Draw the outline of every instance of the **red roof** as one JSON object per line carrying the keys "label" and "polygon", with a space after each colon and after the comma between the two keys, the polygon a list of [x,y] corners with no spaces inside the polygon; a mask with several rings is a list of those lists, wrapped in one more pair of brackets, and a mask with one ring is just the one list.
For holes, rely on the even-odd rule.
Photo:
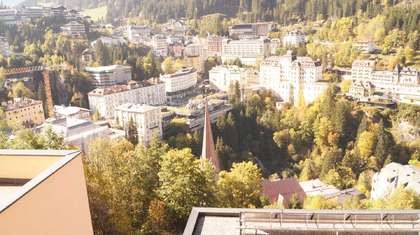
{"label": "red roof", "polygon": [[293,195],[293,194],[297,194],[300,201],[303,202],[305,194],[297,179],[295,178],[289,178],[285,179],[281,179],[272,181],[265,179],[262,182],[263,190],[263,194],[269,199],[270,203],[277,203],[280,195],[283,197],[283,203],[284,207],[288,206],[290,199]]}

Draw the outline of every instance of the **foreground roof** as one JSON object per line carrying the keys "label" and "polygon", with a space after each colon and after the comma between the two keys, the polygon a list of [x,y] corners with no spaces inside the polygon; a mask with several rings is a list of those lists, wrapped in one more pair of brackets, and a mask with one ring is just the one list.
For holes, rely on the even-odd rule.
{"label": "foreground roof", "polygon": [[225,208],[193,208],[184,231],[184,235],[197,234],[274,234],[326,234],[338,232],[349,232],[349,234],[365,234],[371,232],[392,232],[396,234],[417,234],[420,230],[420,210],[315,210],[266,209]]}

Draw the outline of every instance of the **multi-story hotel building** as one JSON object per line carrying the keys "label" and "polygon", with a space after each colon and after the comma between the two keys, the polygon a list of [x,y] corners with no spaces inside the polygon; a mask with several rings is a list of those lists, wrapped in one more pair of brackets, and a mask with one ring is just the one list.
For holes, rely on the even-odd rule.
{"label": "multi-story hotel building", "polygon": [[159,35],[154,35],[152,38],[151,45],[153,50],[153,54],[156,56],[160,56],[165,57],[168,55],[168,45],[167,38],[163,35],[157,34]]}
{"label": "multi-story hotel building", "polygon": [[124,30],[124,33],[128,40],[131,42],[137,43],[145,41],[149,39],[151,32],[150,28],[148,26],[144,25],[127,25]]}
{"label": "multi-story hotel building", "polygon": [[67,35],[72,36],[85,36],[86,34],[86,32],[85,25],[76,21],[72,21],[68,23],[61,27],[62,32]]}
{"label": "multi-story hotel building", "polygon": [[166,101],[165,84],[161,83],[151,82],[144,82],[140,84],[135,82],[131,82],[127,85],[116,85],[102,88],[98,88],[89,93],[88,96],[90,108],[91,112],[99,114],[103,118],[110,119],[114,118],[114,111],[117,106],[127,103],[141,104],[156,105],[163,105]]}
{"label": "multi-story hotel building", "polygon": [[270,45],[268,40],[264,39],[249,38],[238,40],[222,39],[222,64],[228,61],[232,61],[236,59],[240,59],[243,64],[251,66],[255,66],[258,62],[263,60],[266,57],[270,55]]}
{"label": "multi-story hotel building", "polygon": [[94,84],[92,84],[96,87],[101,87],[108,86],[125,83],[131,80],[131,67],[129,66],[117,65],[111,65],[111,66],[89,67],[85,67],[85,71],[91,74],[91,75],[94,80]]}
{"label": "multi-story hotel building", "polygon": [[308,57],[296,57],[290,50],[285,56],[276,56],[270,57],[263,61],[260,66],[260,72],[259,77],[261,86],[274,91],[279,96],[286,102],[289,102],[295,105],[298,105],[303,97],[305,105],[311,103],[320,95],[325,91],[328,86],[328,83],[322,80],[322,66],[318,61],[314,61]]}
{"label": "multi-story hotel building", "polygon": [[197,83],[197,70],[191,67],[189,68],[184,68],[172,74],[161,75],[160,80],[165,83],[165,91],[170,94],[181,92],[190,88],[194,87]]}
{"label": "multi-story hotel building", "polygon": [[127,132],[131,121],[137,129],[138,143],[147,146],[155,138],[162,138],[162,124],[161,111],[160,107],[157,107],[145,105],[132,104],[129,103],[118,106],[115,110],[115,118],[118,125],[124,128]]}
{"label": "multi-story hotel building", "polygon": [[2,107],[4,108],[5,113],[6,121],[11,122],[15,122],[20,125],[21,124],[27,127],[31,127],[35,125],[38,125],[43,123],[45,119],[42,101],[35,100],[27,98],[15,98],[14,100],[2,103]]}
{"label": "multi-story hotel building", "polygon": [[300,31],[290,31],[292,32],[288,32],[283,38],[283,46],[286,47],[298,47],[304,44],[305,44],[306,40],[305,38],[305,34]]}
{"label": "multi-story hotel building", "polygon": [[11,51],[9,46],[8,39],[5,37],[0,36],[0,54],[7,57],[8,56],[11,54]]}
{"label": "multi-story hotel building", "polygon": [[400,102],[420,104],[420,71],[413,68],[396,66],[393,71],[379,70],[375,70],[375,61],[367,60],[357,60],[353,62],[351,72],[351,80],[356,81],[369,82],[373,86],[375,91],[378,91],[391,96]]}

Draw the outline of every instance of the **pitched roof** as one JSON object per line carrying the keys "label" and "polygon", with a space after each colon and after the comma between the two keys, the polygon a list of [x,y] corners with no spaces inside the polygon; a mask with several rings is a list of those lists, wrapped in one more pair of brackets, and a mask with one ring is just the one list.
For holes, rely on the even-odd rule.
{"label": "pitched roof", "polygon": [[263,194],[268,197],[270,203],[276,203],[278,200],[280,194],[283,198],[283,204],[286,208],[287,207],[291,198],[293,194],[297,194],[298,197],[301,202],[303,202],[305,195],[305,194],[302,188],[296,178],[289,178],[285,179],[281,179],[272,181],[265,179],[262,182],[263,190]]}

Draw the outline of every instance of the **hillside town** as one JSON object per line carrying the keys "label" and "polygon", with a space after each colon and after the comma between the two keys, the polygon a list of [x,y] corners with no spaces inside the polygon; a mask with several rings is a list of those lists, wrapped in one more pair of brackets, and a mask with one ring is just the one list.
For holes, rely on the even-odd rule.
{"label": "hillside town", "polygon": [[[137,229],[149,229],[154,232],[138,234],[159,234],[164,231],[181,232],[192,207],[253,207],[303,209],[394,209],[387,206],[397,204],[395,195],[416,196],[414,209],[420,209],[420,35],[418,30],[392,29],[380,33],[385,39],[367,37],[363,28],[375,23],[381,16],[369,16],[371,21],[358,20],[346,25],[350,18],[324,19],[288,24],[260,19],[253,21],[230,20],[216,15],[203,16],[200,21],[195,17],[175,17],[159,23],[133,17],[120,17],[110,21],[94,19],[78,7],[39,3],[34,6],[3,7],[0,12],[0,149],[66,149],[61,151],[0,150],[0,165],[3,164],[2,156],[30,156],[36,162],[40,155],[77,161],[85,166],[87,191],[69,187],[80,203],[80,234],[92,234],[95,230],[102,234],[130,234]],[[145,219],[134,222],[125,230],[118,224],[106,231],[109,218],[97,216],[105,221],[94,221],[94,227],[85,224],[91,215],[96,217],[102,200],[113,201],[99,192],[98,183],[123,190],[96,169],[110,170],[110,177],[125,174],[117,169],[136,172],[129,167],[139,167],[126,156],[148,165],[143,170],[155,172],[153,167],[160,166],[156,174],[159,182],[146,187],[158,187],[141,209]],[[195,184],[222,189],[216,192],[214,201],[201,198],[199,194],[208,195],[205,191],[194,191],[198,204],[187,204],[175,207],[169,198],[176,182],[161,172],[166,169],[170,172],[182,171],[170,165],[190,170],[180,177],[198,177]],[[164,213],[175,213],[174,225],[152,226],[155,221],[149,211],[159,207],[166,208]],[[2,234],[2,215],[13,209],[2,203],[2,188],[9,185],[22,187],[26,186],[10,176],[11,181],[0,181],[0,234]],[[72,180],[85,183],[85,176],[67,162],[56,168],[64,174],[66,169],[72,170]],[[132,218],[135,209],[130,208],[128,214],[112,212],[109,216]],[[238,189],[229,181],[248,174],[254,180],[238,179]],[[236,190],[243,190],[244,198],[231,198]],[[101,159],[115,163],[119,168],[100,163]],[[420,10],[414,6],[418,27]],[[218,234],[205,232],[206,226],[213,226],[204,222],[202,234]],[[6,168],[0,166],[0,180],[8,176],[1,176]],[[7,167],[13,160],[8,158],[4,163]],[[108,204],[102,210],[115,210]],[[204,180],[211,175],[216,175],[212,181]],[[41,188],[47,181],[32,187]],[[157,153],[161,160],[152,159]],[[31,175],[30,182],[37,176]]]}

